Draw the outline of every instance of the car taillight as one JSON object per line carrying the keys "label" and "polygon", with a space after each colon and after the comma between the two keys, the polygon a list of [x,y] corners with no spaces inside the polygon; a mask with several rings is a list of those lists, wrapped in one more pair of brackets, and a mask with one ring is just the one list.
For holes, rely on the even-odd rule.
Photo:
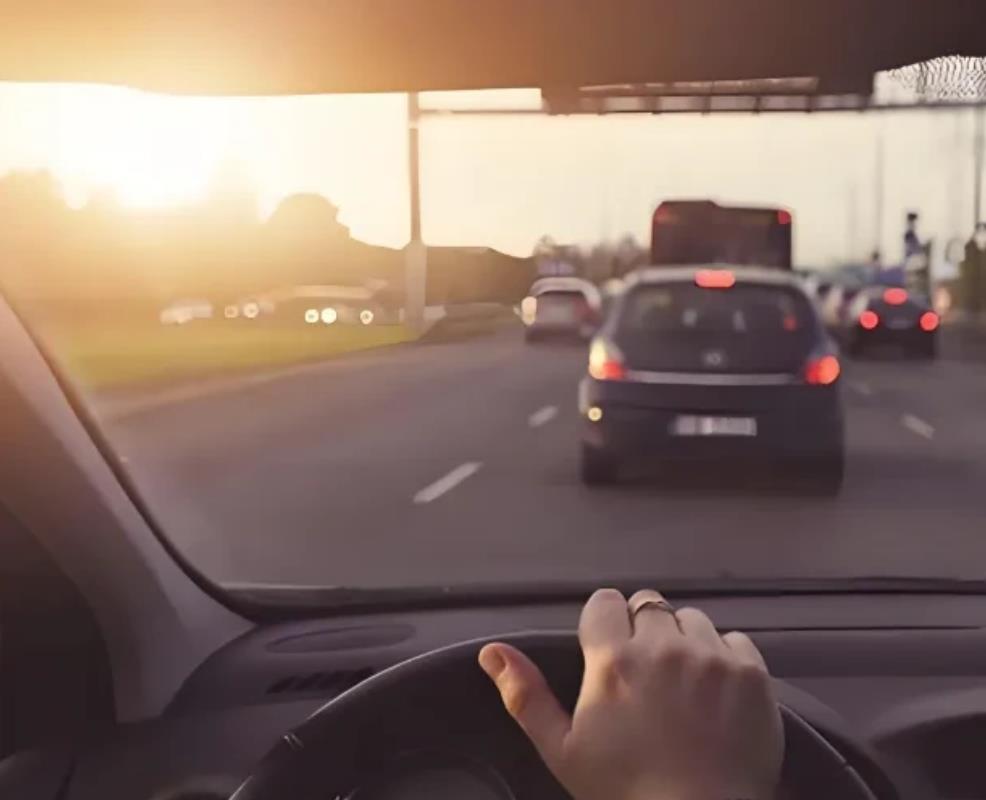
{"label": "car taillight", "polygon": [[602,340],[596,340],[590,348],[588,372],[590,376],[598,380],[623,380],[626,376],[626,369],[621,352],[610,343]]}
{"label": "car taillight", "polygon": [[864,310],[859,317],[859,325],[866,330],[874,330],[879,324],[879,316],[873,310]]}
{"label": "car taillight", "polygon": [[926,332],[931,332],[937,329],[940,323],[940,318],[935,312],[927,311],[920,316],[919,323],[921,329]]}
{"label": "car taillight", "polygon": [[841,367],[837,358],[831,354],[811,359],[805,364],[804,378],[806,383],[813,385],[829,385],[834,383],[838,378],[841,372]]}
{"label": "car taillight", "polygon": [[789,211],[781,209],[777,211],[777,220],[778,224],[784,226],[792,224],[792,215]]}

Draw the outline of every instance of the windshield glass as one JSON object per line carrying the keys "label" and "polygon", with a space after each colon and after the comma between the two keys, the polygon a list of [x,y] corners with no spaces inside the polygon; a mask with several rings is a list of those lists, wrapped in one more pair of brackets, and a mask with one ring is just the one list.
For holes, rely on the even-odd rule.
{"label": "windshield glass", "polygon": [[[986,251],[974,237],[984,111],[969,106],[913,108],[916,94],[880,75],[870,110],[662,114],[542,114],[538,89],[445,94],[227,98],[170,97],[110,86],[0,84],[0,253],[2,290],[106,443],[106,452],[180,556],[212,582],[227,587],[467,588],[483,585],[508,594],[523,585],[675,579],[710,587],[725,579],[847,578],[865,576],[983,577],[986,462]],[[859,291],[888,286],[906,288],[908,304],[868,306]],[[736,211],[704,222],[686,220],[691,208]]]}
{"label": "windshield glass", "polygon": [[717,263],[788,268],[792,267],[791,242],[792,219],[789,212],[782,209],[747,209],[723,207],[710,203],[662,203],[655,213],[652,233],[651,264],[712,264]]}

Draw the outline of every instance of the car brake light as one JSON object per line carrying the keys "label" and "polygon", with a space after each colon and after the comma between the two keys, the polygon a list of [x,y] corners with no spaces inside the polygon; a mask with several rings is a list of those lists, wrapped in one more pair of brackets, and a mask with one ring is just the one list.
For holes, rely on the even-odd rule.
{"label": "car brake light", "polygon": [[919,323],[921,329],[926,332],[932,332],[938,328],[940,321],[939,315],[932,311],[927,311],[920,316]]}
{"label": "car brake light", "polygon": [[777,213],[777,220],[780,225],[790,225],[792,222],[792,215],[789,211],[781,209]]}
{"label": "car brake light", "polygon": [[580,321],[585,322],[591,322],[593,319],[593,310],[589,304],[585,299],[580,299],[577,304],[577,316]]}
{"label": "car brake light", "polygon": [[655,222],[666,224],[677,222],[677,216],[673,208],[662,204],[656,210],[654,216]]}
{"label": "car brake light", "polygon": [[611,344],[597,339],[590,348],[588,373],[597,380],[623,380],[626,376],[626,368],[621,355],[617,349]]}
{"label": "car brake light", "polygon": [[698,287],[703,288],[729,288],[735,285],[736,280],[735,275],[731,270],[719,270],[705,269],[699,270],[695,273],[695,282]]}
{"label": "car brake light", "polygon": [[902,305],[908,300],[908,292],[902,288],[894,287],[886,289],[883,295],[883,301],[889,305]]}
{"label": "car brake light", "polygon": [[841,372],[841,367],[837,358],[832,355],[826,355],[819,358],[812,359],[807,362],[804,375],[806,383],[813,385],[829,385],[835,382],[838,378]]}
{"label": "car brake light", "polygon": [[874,330],[879,324],[879,317],[873,310],[864,310],[859,317],[859,325],[866,330]]}

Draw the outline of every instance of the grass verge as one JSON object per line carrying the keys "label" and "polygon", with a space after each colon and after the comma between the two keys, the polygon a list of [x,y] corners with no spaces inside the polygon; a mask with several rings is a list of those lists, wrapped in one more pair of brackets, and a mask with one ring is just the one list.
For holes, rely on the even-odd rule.
{"label": "grass verge", "polygon": [[46,326],[40,335],[49,352],[69,378],[78,385],[89,390],[142,386],[221,376],[320,360],[347,353],[409,341],[411,335],[400,325],[359,326],[285,325],[222,320],[194,322],[180,326],[128,324]]}

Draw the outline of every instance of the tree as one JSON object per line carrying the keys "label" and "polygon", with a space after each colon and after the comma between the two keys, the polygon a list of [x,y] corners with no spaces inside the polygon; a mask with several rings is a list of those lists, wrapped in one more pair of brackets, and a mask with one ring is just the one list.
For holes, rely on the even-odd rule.
{"label": "tree", "polygon": [[265,225],[268,235],[269,259],[278,265],[282,283],[308,283],[360,285],[372,277],[389,277],[393,271],[392,264],[382,262],[398,260],[397,254],[392,251],[383,251],[352,239],[348,228],[338,220],[338,208],[325,197],[312,193],[301,193],[284,198]]}

